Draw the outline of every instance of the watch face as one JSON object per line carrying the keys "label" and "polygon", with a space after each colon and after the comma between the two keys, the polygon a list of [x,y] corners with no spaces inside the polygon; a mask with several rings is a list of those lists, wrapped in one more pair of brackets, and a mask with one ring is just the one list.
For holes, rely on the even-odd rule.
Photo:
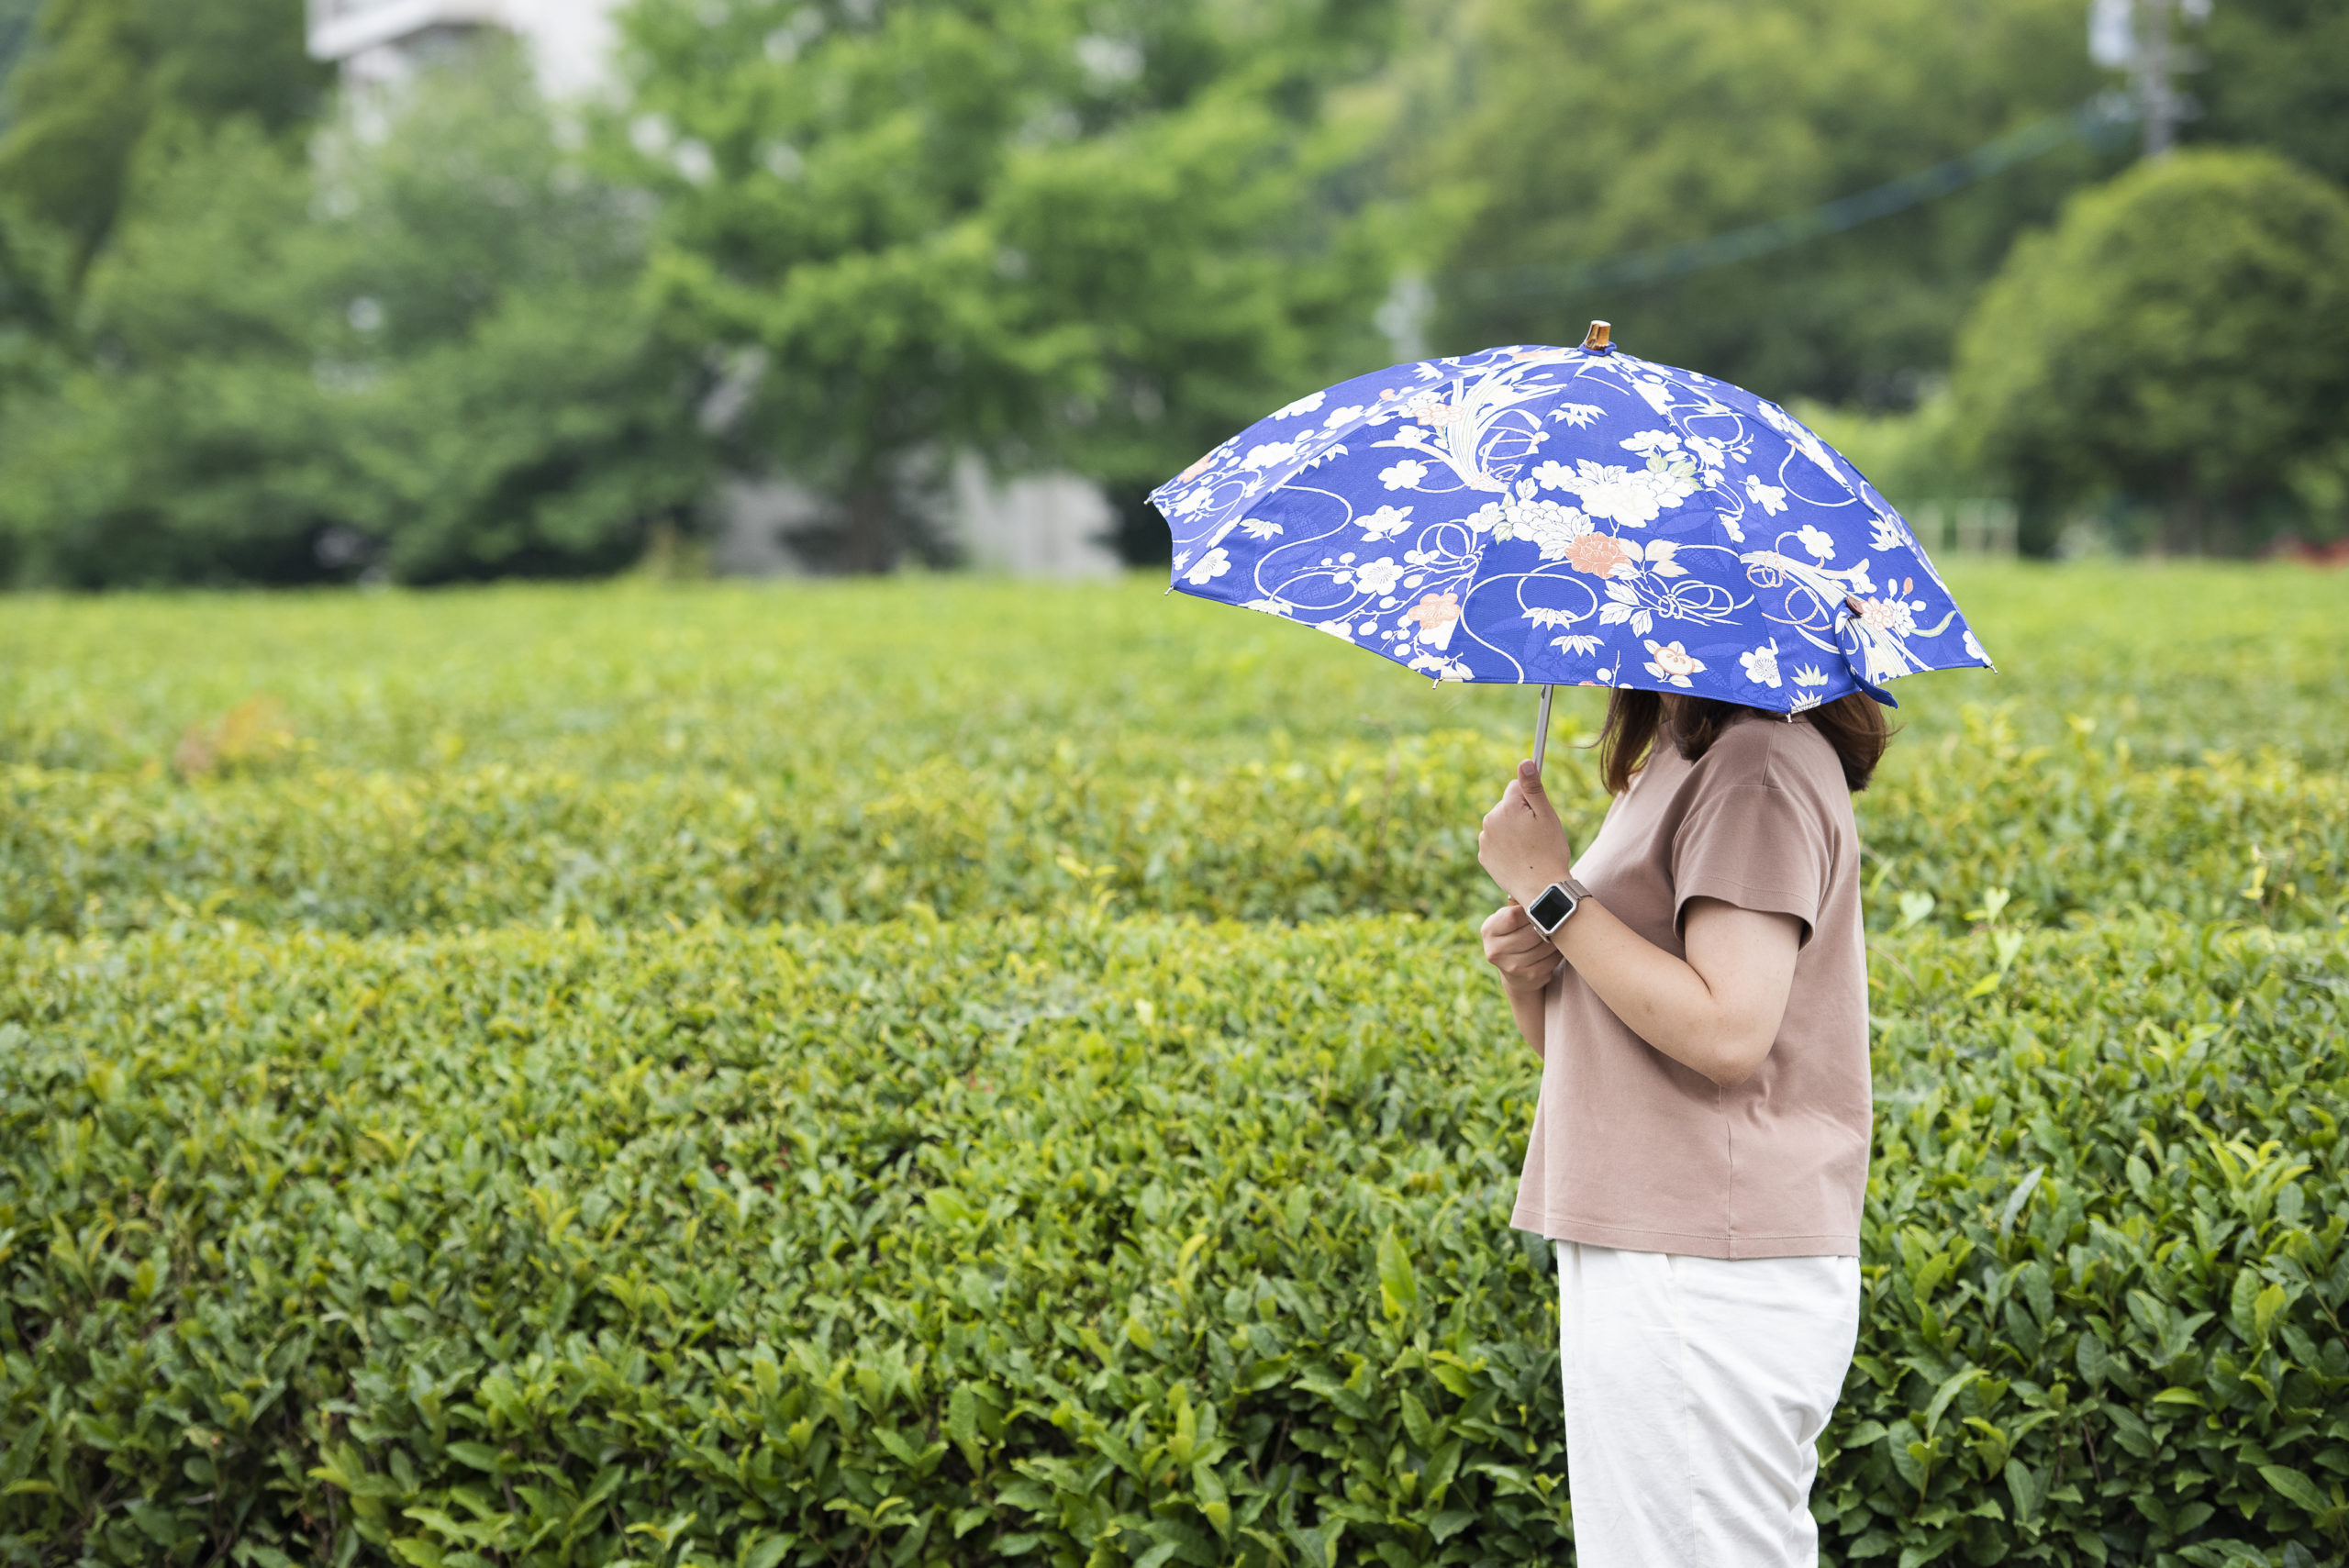
{"label": "watch face", "polygon": [[1528,911],[1536,924],[1547,933],[1553,931],[1574,909],[1576,902],[1562,888],[1553,885],[1539,896]]}

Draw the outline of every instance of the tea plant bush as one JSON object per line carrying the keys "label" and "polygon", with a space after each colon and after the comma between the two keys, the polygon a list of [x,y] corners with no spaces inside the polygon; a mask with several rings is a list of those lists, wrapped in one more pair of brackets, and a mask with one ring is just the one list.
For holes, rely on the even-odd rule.
{"label": "tea plant bush", "polygon": [[[909,767],[938,757],[996,766],[1031,764],[1058,749],[1147,739],[1180,747],[1197,772],[1257,758],[1283,733],[1299,749],[1468,728],[1516,746],[1530,739],[1533,694],[1519,688],[1434,686],[1406,670],[1268,617],[1164,593],[1163,575],[1137,575],[1117,584],[1056,585],[945,577],[596,589],[514,586],[418,595],[147,595],[0,600],[0,762],[113,779],[163,766],[184,734],[260,695],[275,699],[316,764],[369,774],[503,766],[596,779],[696,772],[755,788],[787,784],[803,770]],[[2254,757],[2267,746],[2312,771],[2349,764],[2339,702],[2349,679],[2338,573],[2200,562],[2173,565],[1954,565],[1948,575],[2001,671],[1946,673],[1895,684],[1911,740],[1960,733],[1965,705],[2009,706],[2018,743],[2059,744],[2079,714],[2150,762],[2193,764],[2210,750]],[[1596,728],[1597,694],[1564,692],[1561,727]]]}
{"label": "tea plant bush", "polygon": [[[1284,920],[1407,910],[1447,918],[1488,907],[1490,887],[1475,862],[1475,827],[1513,770],[1519,746],[1473,730],[1443,730],[1378,744],[1266,742],[1258,757],[1198,769],[1182,743],[1131,737],[996,764],[937,755],[918,763],[797,769],[786,782],[761,784],[696,772],[610,780],[508,767],[398,773],[318,768],[223,784],[112,782],[26,766],[0,773],[0,927],[71,931],[142,929],[197,910],[258,923],[364,931],[592,918],[607,922],[889,917],[916,901],[944,916],[1052,909],[1097,899],[1113,910]],[[2133,909],[2251,917],[2288,929],[2337,920],[2349,874],[2349,773],[2311,770],[2279,754],[2211,754],[2192,764],[2149,762],[2087,729],[2049,747],[2020,744],[2009,712],[1974,710],[1960,733],[1921,738],[1859,802],[1876,927],[1899,922],[1906,894],[1954,932],[1994,886],[2012,895],[2009,917],[2048,921]],[[1605,804],[1589,751],[1553,751],[1547,780],[1579,841],[1595,832]]]}
{"label": "tea plant bush", "polygon": [[[1537,1077],[1475,951],[1475,823],[1526,743],[1530,694],[1430,686],[1298,628],[1126,584],[1063,588],[917,578],[888,584],[0,603],[0,1562],[852,1568],[1567,1562],[1571,1552],[1547,1253],[1505,1225]],[[2349,660],[2337,578],[2288,570],[1973,567],[1955,584],[2005,671],[1903,682],[1905,734],[1863,802],[1879,1118],[1865,1235],[1865,1329],[1813,1497],[1831,1562],[2312,1568],[2349,1551],[2349,1196],[2340,1135],[2349,959]],[[1564,695],[1550,779],[1578,835],[1597,826],[1589,694]]]}
{"label": "tea plant bush", "polygon": [[[193,911],[358,931],[546,920],[874,919],[919,901],[942,915],[1046,910],[1100,896],[1113,910],[1290,919],[1405,909],[1450,917],[1479,905],[1472,828],[1528,742],[1531,702],[1523,691],[1442,688],[1265,617],[1159,595],[1144,583],[1072,588],[924,581],[681,593],[509,590],[435,597],[11,603],[1,621],[0,929],[134,930]],[[1994,887],[2014,899],[2008,917],[2050,921],[2138,907],[2316,928],[2338,919],[2349,852],[2338,579],[2295,571],[2004,570],[1959,582],[2008,673],[1956,673],[1908,682],[1907,731],[1861,808],[1879,929],[1916,910],[1954,933]],[[1597,722],[1593,694],[1567,693],[1553,752],[1553,791],[1586,834],[1604,804],[1573,740]],[[256,712],[290,744],[235,749],[218,740]]]}
{"label": "tea plant bush", "polygon": [[[1542,1250],[1505,1229],[1537,1064],[1508,1030],[1464,925],[1397,916],[1288,929],[1080,917],[815,927],[501,932],[371,939],[190,926],[124,939],[0,939],[0,1550],[22,1561],[481,1563],[1522,1562],[1566,1554],[1553,1286]],[[2084,932],[1910,933],[1877,964],[1878,1136],[1866,1220],[1866,1329],[1816,1494],[1837,1560],[2281,1564],[2287,1544],[2337,1555],[2349,1513],[2349,1162],[2339,1135],[2349,942],[2145,918]]]}

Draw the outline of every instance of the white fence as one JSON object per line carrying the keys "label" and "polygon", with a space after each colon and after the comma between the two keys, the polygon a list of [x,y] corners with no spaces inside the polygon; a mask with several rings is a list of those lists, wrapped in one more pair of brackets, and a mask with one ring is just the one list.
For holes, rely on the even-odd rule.
{"label": "white fence", "polygon": [[1971,554],[2011,557],[2017,553],[2017,507],[2009,501],[1975,498],[1925,500],[1903,508],[1903,515],[1930,555]]}

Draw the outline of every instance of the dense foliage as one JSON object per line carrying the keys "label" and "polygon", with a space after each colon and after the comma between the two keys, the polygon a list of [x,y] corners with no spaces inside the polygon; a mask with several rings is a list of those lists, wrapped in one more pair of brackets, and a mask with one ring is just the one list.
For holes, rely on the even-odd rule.
{"label": "dense foliage", "polygon": [[2213,8],[2199,39],[2210,65],[2195,85],[2206,112],[2188,130],[2199,139],[2230,145],[2266,147],[2336,183],[2349,184],[2349,12],[2325,0],[2234,0]]}
{"label": "dense foliage", "polygon": [[[1478,906],[1472,827],[1530,738],[1528,699],[1509,690],[1437,689],[1278,622],[1172,596],[1140,580],[1107,593],[976,584],[575,595],[507,592],[430,605],[395,599],[17,606],[0,638],[0,925],[98,932],[169,924],[185,911],[364,932],[529,920],[881,918],[915,901],[951,917],[1099,897],[1109,910],[1279,919],[1405,909],[1451,918]],[[1861,808],[1877,929],[1928,919],[1960,931],[1992,887],[2008,891],[2008,920],[2049,923],[2127,906],[2302,927],[2337,920],[2349,851],[2335,584],[2321,575],[2003,572],[1962,574],[1956,587],[2006,673],[1939,676]],[[1568,698],[1551,754],[1554,792],[1584,832],[1603,806],[1587,753],[1568,743],[1596,728],[1596,706]],[[173,651],[231,639],[252,661],[173,662]],[[215,737],[234,714],[277,716]]]}
{"label": "dense foliage", "polygon": [[1786,396],[1905,406],[1940,367],[1969,302],[2020,231],[2052,216],[2063,195],[2110,170],[2124,154],[2080,142],[1924,207],[1773,255],[1653,283],[1562,284],[1573,268],[1786,217],[1938,162],[2087,99],[2100,81],[2084,49],[2077,0],[1996,0],[1959,7],[1930,0],[1803,0],[1762,6],[1709,0],[1659,6],[1623,0],[1503,0],[1459,8],[1462,85],[1427,89],[1447,111],[1416,145],[1415,173],[1458,222],[1440,265],[1437,337],[1444,352],[1509,341],[1576,342],[1588,317],[1608,317],[1630,350]]}
{"label": "dense foliage", "polygon": [[182,581],[333,582],[369,573],[406,581],[611,572],[639,558],[651,527],[689,514],[711,472],[691,397],[707,381],[692,354],[658,336],[636,293],[648,219],[631,195],[584,174],[514,59],[486,52],[423,83],[384,127],[350,120],[306,150],[281,146],[245,124],[150,139],[133,186],[139,197],[83,285],[72,325],[88,355],[0,413],[0,572],[83,587]]}
{"label": "dense foliage", "polygon": [[976,450],[1023,467],[1065,462],[1138,495],[1264,412],[1275,389],[1318,385],[1377,360],[1368,317],[1388,283],[1371,207],[1339,185],[1350,139],[1322,110],[1329,87],[1384,63],[1383,5],[1354,0],[1293,0],[1275,6],[993,0],[881,6],[756,0],[713,12],[688,0],[654,0],[631,20],[641,59],[633,129],[667,215],[651,280],[685,337],[758,355],[761,374],[741,413],[746,444],[841,501],[841,515],[810,550],[849,569],[885,569],[910,549],[931,554],[907,499],[955,450]]}
{"label": "dense foliage", "polygon": [[[1505,1226],[1536,1078],[1475,945],[1483,900],[1464,838],[1524,740],[1528,693],[1428,687],[1323,639],[1135,584],[1063,592],[926,578],[763,591],[653,588],[15,603],[0,632],[0,1561],[502,1565],[1470,1563],[1568,1560],[1553,1285],[1542,1250]],[[2005,671],[1902,682],[1908,728],[1865,801],[1878,1126],[1865,1231],[1866,1329],[1813,1496],[1832,1562],[2308,1568],[2349,1548],[2349,1156],[2344,1156],[2344,662],[2333,579],[2296,572],[2003,568],[1954,583]],[[1565,706],[1552,786],[1589,824],[1588,706]]]}
{"label": "dense foliage", "polygon": [[[1108,487],[1129,560],[1163,561],[1166,533],[1142,495],[1211,444],[1304,391],[1409,351],[1575,337],[1598,315],[1633,351],[1867,415],[1896,503],[2029,493],[2024,547],[2045,552],[2076,506],[2133,546],[2229,416],[2276,381],[2263,363],[2202,363],[2188,417],[2143,419],[2131,462],[2096,458],[2090,484],[2045,480],[2072,459],[1978,450],[1998,410],[1935,397],[1960,328],[2021,236],[2127,161],[2128,127],[2072,138],[1915,208],[1682,275],[1599,283],[1581,268],[1781,222],[2065,117],[2120,78],[2088,63],[2077,0],[1276,0],[1241,6],[1217,0],[647,0],[630,7],[611,104],[569,106],[561,144],[529,91],[510,78],[471,110],[443,83],[382,148],[350,145],[393,101],[340,102],[306,54],[297,0],[0,0],[0,584],[74,586],[603,574],[707,520],[722,471],[796,480],[824,502],[792,541],[804,560],[849,570],[954,559],[943,477],[973,452],[1006,473],[1068,468]],[[2349,25],[2328,0],[2229,0],[2197,31],[2189,140],[2273,150],[2323,182],[2349,178]],[[2349,530],[2349,438],[2322,419],[2264,435],[2199,504],[2254,518],[2168,539],[2232,551]],[[2164,319],[2059,295],[2109,351],[2140,366],[2171,351]],[[2116,270],[2160,269],[2157,243]]]}
{"label": "dense foliage", "polygon": [[[1474,827],[1525,746],[1466,729],[1382,741],[1268,746],[1264,756],[1201,766],[1185,744],[1140,738],[1053,748],[1015,760],[852,761],[809,756],[774,779],[746,782],[695,772],[613,780],[494,764],[395,775],[298,765],[299,751],[227,758],[243,781],[188,787],[168,774],[101,783],[34,767],[0,771],[0,927],[104,931],[163,927],[194,911],[267,924],[369,931],[518,921],[891,917],[913,904],[950,917],[1052,909],[1075,896],[1114,910],[1264,920],[1407,910],[1443,918],[1484,912]],[[2336,923],[2349,871],[2349,783],[2272,754],[2166,764],[2083,729],[2052,749],[2021,745],[2004,712],[1977,710],[1939,746],[1912,748],[1862,802],[1876,929],[1935,921],[1963,930],[1995,887],[2012,898],[2008,919],[2051,924],[2121,906],[2301,928]],[[1587,839],[1605,805],[1587,752],[1552,764],[1571,830]]]}
{"label": "dense foliage", "polygon": [[2326,456],[2349,456],[2349,195],[2267,153],[2183,152],[2076,198],[2053,231],[2025,239],[1967,326],[1953,385],[1961,427],[2020,499],[2042,508],[2115,492],[2157,509],[2155,538],[2169,550],[2190,552],[2249,543],[2268,511],[2291,501],[2301,469]]}
{"label": "dense foliage", "polygon": [[[197,1562],[235,1540],[247,1562],[1491,1562],[1559,1560],[1566,1535],[1552,1296],[1541,1249],[1505,1229],[1535,1069],[1497,1005],[1464,921],[1360,920],[1288,930],[1074,918],[639,933],[503,933],[371,941],[189,927],[122,943],[0,940],[0,1233],[14,1237],[0,1309],[8,1444],[0,1540],[25,1560],[72,1545],[95,1562]],[[2349,952],[2322,939],[2122,923],[2081,934],[1909,938],[1878,962],[1879,1131],[1866,1233],[1867,1325],[1816,1497],[1842,1560],[2275,1563],[2285,1542],[2338,1551],[2349,1462],[2349,1170],[2336,1125]]]}
{"label": "dense foliage", "polygon": [[7,108],[0,143],[0,206],[61,231],[83,263],[104,247],[128,196],[135,164],[156,136],[243,119],[276,135],[297,129],[315,113],[330,77],[330,70],[307,57],[303,0],[39,0],[36,16],[19,3],[0,11],[0,83]]}

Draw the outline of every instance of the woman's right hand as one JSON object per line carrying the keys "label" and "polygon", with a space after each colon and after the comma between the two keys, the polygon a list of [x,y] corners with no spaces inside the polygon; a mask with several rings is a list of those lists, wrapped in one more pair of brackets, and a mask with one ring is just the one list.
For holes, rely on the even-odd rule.
{"label": "woman's right hand", "polygon": [[1546,985],[1561,956],[1522,906],[1511,900],[1485,919],[1480,929],[1485,956],[1501,974],[1507,987],[1513,992],[1539,991]]}

